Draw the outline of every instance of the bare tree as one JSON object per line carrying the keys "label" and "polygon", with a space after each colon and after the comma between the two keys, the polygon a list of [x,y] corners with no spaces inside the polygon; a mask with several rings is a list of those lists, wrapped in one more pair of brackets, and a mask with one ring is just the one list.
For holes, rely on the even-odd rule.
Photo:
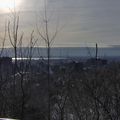
{"label": "bare tree", "polygon": [[50,94],[51,88],[51,83],[50,78],[51,80],[50,75],[50,63],[51,65],[50,60],[50,50],[54,40],[55,40],[56,36],[58,32],[57,28],[55,32],[52,36],[53,37],[50,37],[49,32],[50,30],[48,26],[49,24],[49,20],[47,12],[47,7],[46,0],[44,2],[44,18],[43,23],[44,21],[44,26],[43,31],[45,28],[44,35],[43,32],[40,31],[40,27],[39,29],[37,25],[37,30],[39,35],[42,40],[44,40],[47,50],[47,83],[48,89],[47,87],[48,91],[48,120],[51,120],[51,95],[50,97],[51,92]]}
{"label": "bare tree", "polygon": [[[13,87],[12,85],[13,89],[13,104],[12,102],[13,106],[13,114],[16,109],[16,104],[18,103],[15,103],[15,100],[17,96],[16,97],[17,93],[17,90],[16,92],[17,88],[16,86],[17,82],[17,78],[16,77],[17,73],[21,73],[18,66],[18,59],[17,61],[18,55],[18,51],[17,51],[19,44],[22,44],[23,36],[25,34],[21,33],[20,35],[19,30],[19,14],[14,10],[12,13],[12,20],[9,20],[8,25],[8,34],[10,42],[14,50],[14,66],[13,70],[14,68],[13,77],[14,75],[13,83]],[[21,75],[21,84],[22,96],[22,100],[21,115],[23,119],[24,100],[24,96],[23,81],[23,74],[19,74]],[[15,117],[14,115],[13,117]]]}

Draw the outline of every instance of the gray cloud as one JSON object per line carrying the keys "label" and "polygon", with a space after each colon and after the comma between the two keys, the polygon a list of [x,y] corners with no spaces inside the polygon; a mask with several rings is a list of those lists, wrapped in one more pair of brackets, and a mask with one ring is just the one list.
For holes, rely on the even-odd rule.
{"label": "gray cloud", "polygon": [[[54,23],[58,18],[60,22],[60,26],[64,26],[62,30],[59,34],[56,41],[55,40],[55,44],[68,44],[66,43],[82,44],[85,42],[92,43],[96,42],[101,43],[108,44],[120,44],[120,22],[119,24],[120,18],[120,1],[118,0],[68,0],[48,0],[47,4],[48,12],[49,16],[51,17],[52,15],[53,19],[51,21],[51,31],[53,31],[52,26],[56,27],[55,26],[57,22],[55,23]],[[23,28],[30,30],[34,28],[36,20],[36,16],[39,15],[39,11],[41,11],[40,15],[41,14],[43,9],[43,1],[45,0],[23,0],[21,5],[20,6],[20,10],[23,11],[21,18]]]}

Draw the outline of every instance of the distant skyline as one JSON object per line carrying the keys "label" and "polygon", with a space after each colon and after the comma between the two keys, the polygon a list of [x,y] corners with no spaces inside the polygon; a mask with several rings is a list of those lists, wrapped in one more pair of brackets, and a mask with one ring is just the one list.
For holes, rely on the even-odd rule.
{"label": "distant skyline", "polygon": [[[94,46],[96,42],[97,43],[98,43],[100,47],[105,47],[111,45],[120,45],[120,0],[68,0],[47,0],[47,6],[48,16],[50,16],[50,31],[54,32],[56,24],[57,26],[58,24],[58,28],[62,28],[62,29],[58,34],[53,45],[58,46],[77,46],[75,47],[84,46]],[[15,2],[16,6],[16,10],[20,10],[20,28],[25,34],[24,40],[24,44],[27,44],[27,39],[30,38],[30,34],[33,29],[36,31],[36,23],[37,25],[39,19],[42,20],[43,10],[44,0],[16,0]],[[9,15],[10,17],[10,12],[8,11],[13,8],[12,5],[14,0],[0,0],[0,31],[2,37],[5,21],[6,18],[7,20]],[[6,45],[9,46],[10,42],[6,42]],[[40,46],[44,45],[41,42]]]}

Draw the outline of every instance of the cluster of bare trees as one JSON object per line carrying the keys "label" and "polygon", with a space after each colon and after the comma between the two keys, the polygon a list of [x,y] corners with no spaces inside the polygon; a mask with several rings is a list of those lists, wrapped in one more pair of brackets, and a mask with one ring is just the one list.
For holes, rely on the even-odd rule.
{"label": "cluster of bare trees", "polygon": [[[57,28],[55,32],[50,38],[48,23],[49,25],[49,20],[47,16],[46,6],[45,4],[44,23],[44,34],[39,30],[43,28],[37,28],[37,32],[41,38],[35,38],[34,31],[32,31],[30,37],[28,45],[27,49],[23,49],[23,44],[24,32],[20,33],[19,28],[19,15],[14,11],[12,14],[12,20],[8,21],[5,26],[5,33],[2,40],[2,48],[0,54],[1,59],[4,51],[5,41],[8,38],[13,48],[14,54],[14,61],[10,62],[8,66],[4,65],[0,58],[0,117],[9,117],[18,118],[22,120],[34,120],[32,119],[41,120],[120,120],[120,107],[119,109],[120,101],[120,67],[119,63],[110,63],[109,65],[101,67],[97,67],[89,69],[81,69],[77,70],[74,64],[62,64],[51,66],[50,51],[52,44],[56,37],[58,32]],[[40,64],[32,64],[32,59],[34,51],[34,48],[39,40],[44,40],[46,46],[47,54],[47,60],[44,60],[44,63],[42,67],[38,65]],[[46,71],[43,71],[43,67],[46,67]],[[20,56],[21,60],[16,59]],[[36,69],[40,67],[42,69]],[[26,57],[26,60],[23,58]]]}
{"label": "cluster of bare trees", "polygon": [[108,66],[86,70],[81,70],[83,71],[76,72],[75,68],[70,69],[69,66],[66,66],[65,70],[60,71],[55,74],[56,78],[55,79],[56,81],[55,86],[56,86],[54,95],[51,97],[53,100],[54,106],[53,110],[55,115],[54,114],[54,119],[67,120],[67,119],[80,120],[119,120],[120,118],[120,111],[119,107],[120,101],[120,83],[119,85],[120,77],[120,70],[119,63],[110,63]]}
{"label": "cluster of bare trees", "polygon": [[[2,44],[0,56],[1,54],[1,58],[3,54],[2,55],[5,45],[5,41],[6,39],[10,41],[10,43],[12,46],[14,54],[14,63],[9,67],[11,67],[11,71],[10,75],[2,75],[3,72],[2,73],[1,71],[1,89],[4,85],[7,89],[6,93],[3,95],[4,89],[3,91],[1,90],[1,94],[3,97],[2,99],[1,97],[1,101],[4,101],[4,99],[10,98],[10,100],[5,102],[5,105],[3,104],[4,106],[3,110],[1,110],[1,116],[3,116],[10,117],[8,116],[14,117],[12,118],[19,117],[20,119],[24,119],[24,114],[26,102],[26,96],[27,98],[31,93],[31,81],[33,81],[32,76],[33,78],[33,73],[32,68],[33,70],[31,63],[33,53],[33,49],[35,46],[38,40],[39,39],[35,39],[34,35],[34,31],[32,31],[30,36],[30,40],[26,40],[29,41],[28,46],[25,47],[28,48],[23,50],[23,44],[24,32],[20,33],[19,28],[19,12],[18,14],[15,10],[15,8],[11,15],[12,15],[9,21],[8,19],[8,23],[6,23],[5,29],[5,33]],[[50,98],[50,48],[52,43],[56,36],[57,32],[57,29],[52,38],[49,37],[48,21],[46,7],[46,2],[45,4],[44,23],[45,30],[45,34],[42,34],[42,33],[38,27],[37,30],[37,31],[41,39],[45,41],[45,43],[47,50],[47,94],[48,99],[47,102],[48,109],[47,114],[48,117],[46,117],[50,120],[51,113]],[[21,59],[18,64],[18,57],[22,58]],[[30,94],[28,96],[26,95],[26,91]],[[25,62],[24,58],[24,56],[27,60]],[[29,90],[27,91],[26,88],[29,87]],[[2,66],[0,70],[3,71]],[[3,64],[1,61],[1,66]],[[4,72],[8,73],[7,72],[7,71],[4,71]],[[6,105],[7,105],[7,109],[5,106]],[[27,76],[28,78],[25,77]]]}

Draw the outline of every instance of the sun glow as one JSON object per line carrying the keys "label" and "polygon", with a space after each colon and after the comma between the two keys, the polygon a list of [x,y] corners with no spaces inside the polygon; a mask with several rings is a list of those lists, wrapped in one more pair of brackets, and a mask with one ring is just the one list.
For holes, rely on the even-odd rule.
{"label": "sun glow", "polygon": [[15,8],[16,9],[20,6],[21,2],[21,0],[15,0],[17,1],[13,0],[3,0],[0,4],[0,11],[4,12],[8,12],[14,9]]}

